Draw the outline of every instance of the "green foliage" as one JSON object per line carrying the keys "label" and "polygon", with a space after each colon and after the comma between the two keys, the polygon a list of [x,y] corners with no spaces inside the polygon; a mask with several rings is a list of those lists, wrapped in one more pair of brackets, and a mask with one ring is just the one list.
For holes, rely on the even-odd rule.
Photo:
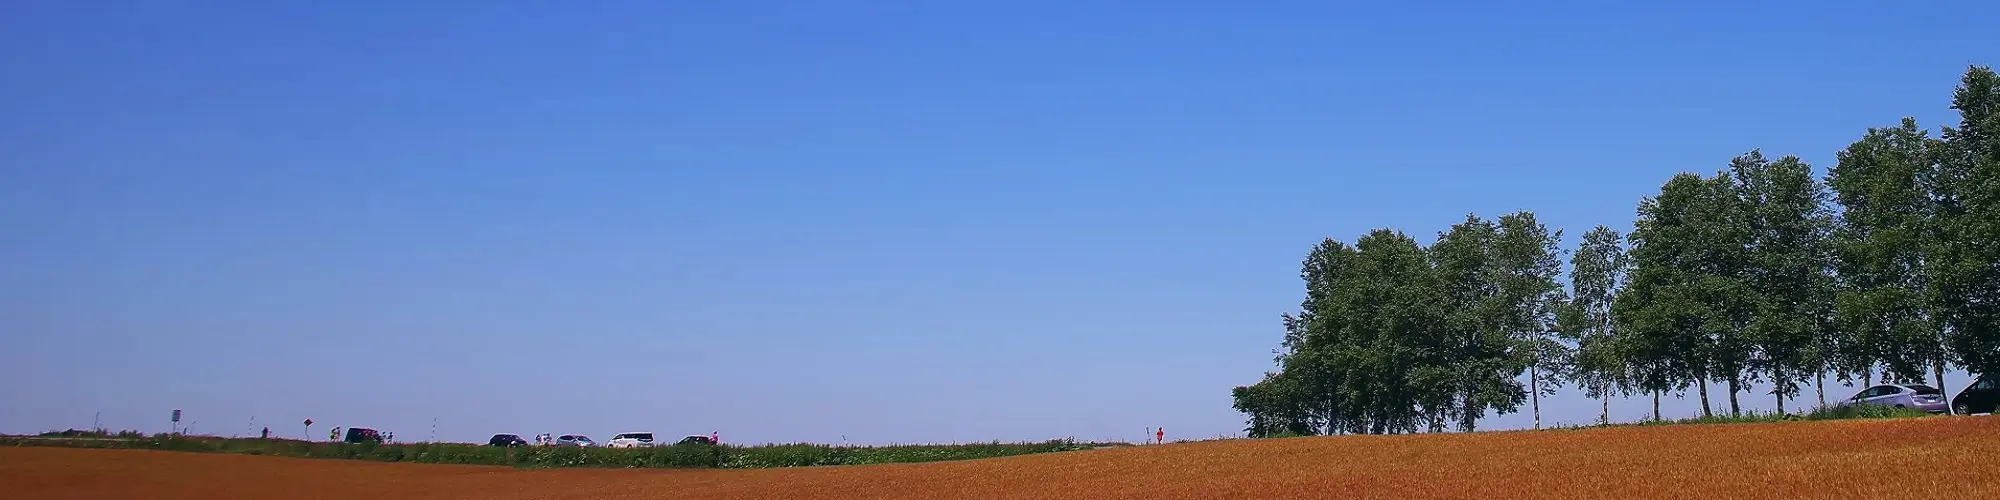
{"label": "green foliage", "polygon": [[1828,241],[1834,228],[1831,212],[1825,207],[1826,189],[1813,178],[1810,165],[1788,155],[1774,162],[1751,161],[1737,162],[1735,172],[1750,230],[1747,278],[1752,315],[1744,335],[1754,350],[1749,367],[1772,381],[1778,412],[1784,412],[1786,400],[1797,395],[1799,383],[1820,373],[1823,364],[1816,362],[1820,336],[1831,334],[1830,319],[1833,314],[1833,261]]}
{"label": "green foliage", "polygon": [[1929,417],[1934,415],[1923,411],[1907,408],[1899,408],[1875,405],[1855,405],[1851,406],[1822,406],[1815,409],[1805,416],[1806,420],[1878,419],[1899,418],[1914,418]]}
{"label": "green foliage", "polygon": [[[1559,263],[1554,258],[1556,238],[1529,213],[1517,213],[1496,224],[1473,217],[1443,234],[1429,250],[1402,232],[1376,229],[1349,246],[1329,238],[1313,249],[1301,265],[1307,292],[1299,313],[1283,315],[1286,334],[1276,371],[1259,383],[1232,389],[1233,406],[1247,416],[1246,431],[1250,436],[1333,433],[1399,433],[1456,426],[1469,431],[1486,411],[1511,412],[1530,397],[1516,377],[1534,367],[1559,367],[1567,363],[1567,349],[1549,335],[1561,290],[1554,280]],[[1529,381],[1554,387],[1561,369],[1548,369],[1548,376]]]}
{"label": "green foliage", "polygon": [[1095,446],[1066,439],[1036,443],[991,443],[948,445],[918,445],[875,447],[848,447],[801,443],[797,444],[762,446],[735,450],[726,457],[725,468],[758,468],[929,462],[994,458],[1028,454],[1083,450]]}
{"label": "green foliage", "polygon": [[1936,416],[1920,410],[1870,405],[1850,406],[1820,406],[1803,414],[1772,411],[1746,411],[1736,415],[1718,414],[1670,420],[1647,420],[1631,423],[1564,427],[1568,429],[1599,428],[1604,427],[1756,423],[1869,419],[1923,418]]}
{"label": "green foliage", "polygon": [[1824,341],[1834,347],[1834,370],[1844,379],[1863,377],[1880,364],[1891,378],[1921,378],[1928,367],[1943,361],[1942,325],[1933,320],[1939,316],[1927,298],[1933,292],[1925,279],[1928,260],[1923,243],[1937,229],[1932,218],[1938,208],[1923,181],[1932,171],[1938,145],[1916,126],[1914,119],[1905,118],[1899,128],[1871,128],[1861,139],[1841,151],[1826,180],[1844,209],[1834,240],[1841,286],[1834,301],[1837,335]]}
{"label": "green foliage", "polygon": [[1629,264],[1618,232],[1601,224],[1585,234],[1577,251],[1572,255],[1571,300],[1559,312],[1557,329],[1563,339],[1577,346],[1569,377],[1578,382],[1587,396],[1603,400],[1600,422],[1609,422],[1609,398],[1615,394],[1627,394],[1633,390],[1632,376],[1611,310],[1611,305]]}
{"label": "green foliage", "polygon": [[1943,338],[1951,356],[1975,373],[2000,373],[2000,77],[1990,67],[1976,66],[1967,69],[1953,95],[1952,107],[1961,114],[1960,125],[1943,131],[1941,144],[1936,145],[1937,167],[1927,179],[1934,203],[1934,231],[1925,246],[1927,279],[1933,284],[1931,297],[1947,330]]}
{"label": "green foliage", "polygon": [[1559,243],[1561,231],[1550,232],[1530,211],[1502,215],[1499,221],[1499,235],[1494,242],[1492,271],[1498,284],[1497,310],[1501,331],[1516,344],[1514,349],[1519,365],[1527,367],[1535,428],[1540,428],[1539,398],[1553,394],[1564,382],[1562,375],[1568,371],[1574,355],[1569,347],[1559,342],[1555,332],[1557,311],[1567,300],[1557,279],[1560,274]]}
{"label": "green foliage", "polygon": [[1703,416],[1712,414],[1705,385],[1716,374],[1735,381],[1745,354],[1737,337],[1744,286],[1741,280],[1743,237],[1729,213],[1735,206],[1734,183],[1721,174],[1710,178],[1684,172],[1667,181],[1659,195],[1642,200],[1634,230],[1629,236],[1633,267],[1627,287],[1614,299],[1613,312],[1628,341],[1627,354],[1640,386],[1650,392],[1668,392],[1694,386],[1701,398]]}
{"label": "green foliage", "polygon": [[1512,412],[1529,399],[1525,385],[1516,380],[1523,368],[1515,355],[1517,344],[1500,325],[1506,311],[1500,295],[1499,275],[1496,271],[1495,243],[1501,233],[1499,225],[1469,214],[1464,221],[1441,233],[1429,250],[1431,264],[1441,291],[1440,307],[1446,310],[1440,326],[1447,338],[1445,345],[1456,373],[1456,386],[1450,392],[1458,399],[1447,408],[1454,418],[1458,431],[1476,431],[1477,419],[1491,411],[1502,414]]}
{"label": "green foliage", "polygon": [[[1279,435],[1303,425],[1315,432],[1390,433],[1455,426],[1469,432],[1490,411],[1506,414],[1528,401],[1539,415],[1539,398],[1572,381],[1606,405],[1611,394],[1651,393],[1657,421],[1661,394],[1688,391],[1699,395],[1703,421],[1764,418],[1743,412],[1738,394],[1754,383],[1770,380],[1780,413],[1806,382],[1816,382],[1823,406],[1826,374],[1867,384],[1879,368],[1886,379],[1921,380],[1928,369],[1941,389],[1947,364],[1956,363],[1975,373],[2000,373],[2000,74],[1978,65],[1968,68],[1952,98],[1962,120],[1933,140],[1906,117],[1900,127],[1876,128],[1840,152],[1823,185],[1796,155],[1770,159],[1756,149],[1731,159],[1727,171],[1676,174],[1640,203],[1624,249],[1617,231],[1602,225],[1587,234],[1572,261],[1569,295],[1557,283],[1560,230],[1551,232],[1527,212],[1504,215],[1496,222],[1469,215],[1426,249],[1394,229],[1376,229],[1349,246],[1330,238],[1314,248],[1303,264],[1306,297],[1298,314],[1287,314],[1278,371],[1231,394],[1252,436]],[[1708,395],[1711,382],[1728,386],[1729,417],[1717,417]],[[1869,409],[1822,409],[1811,414],[1832,417]]]}
{"label": "green foliage", "polygon": [[1232,391],[1233,408],[1249,417],[1244,433],[1250,437],[1263,437],[1280,433],[1311,435],[1317,433],[1318,425],[1310,407],[1305,403],[1309,400],[1296,392],[1302,390],[1299,383],[1301,371],[1295,371],[1290,374],[1267,373],[1264,381],[1248,386],[1239,386]]}

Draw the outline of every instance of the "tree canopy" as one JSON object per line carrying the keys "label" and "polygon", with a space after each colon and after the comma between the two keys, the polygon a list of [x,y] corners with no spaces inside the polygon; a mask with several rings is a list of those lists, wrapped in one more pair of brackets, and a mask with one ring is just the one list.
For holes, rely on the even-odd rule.
{"label": "tree canopy", "polygon": [[1540,427],[1540,399],[1570,385],[1605,403],[1600,419],[1609,421],[1609,398],[1651,393],[1657,419],[1660,394],[1697,392],[1704,417],[1714,412],[1708,385],[1723,384],[1732,414],[1742,410],[1738,395],[1753,383],[1769,382],[1780,412],[1810,384],[1825,405],[1825,378],[1865,383],[1933,377],[1940,388],[1951,365],[1977,373],[2000,373],[2000,78],[1987,66],[1966,70],[1950,102],[1962,119],[1933,138],[1908,117],[1896,126],[1870,128],[1838,154],[1822,180],[1796,155],[1772,159],[1753,148],[1706,175],[1692,171],[1671,175],[1656,193],[1639,201],[1628,232],[1601,224],[1584,233],[1573,253],[1561,248],[1563,229],[1551,229],[1528,210],[1487,219],[1473,213],[1424,244],[1397,229],[1377,228],[1348,243],[1329,238],[1310,249],[1300,268],[1306,294],[1298,311],[1281,315],[1285,332],[1274,370],[1255,384],[1233,388],[1232,396],[1251,436],[1477,430],[1479,419],[1529,408]]}

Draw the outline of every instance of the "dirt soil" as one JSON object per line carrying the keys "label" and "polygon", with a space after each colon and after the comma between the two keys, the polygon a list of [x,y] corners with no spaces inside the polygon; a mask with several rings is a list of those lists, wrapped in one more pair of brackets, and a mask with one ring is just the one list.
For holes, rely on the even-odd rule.
{"label": "dirt soil", "polygon": [[1765,499],[1902,497],[1907,498],[2000,498],[2000,417],[1944,417],[1912,420],[1673,426],[1565,431],[1243,440],[1125,448],[947,463],[762,470],[518,470],[502,467],[421,465],[168,452],[27,447],[0,448],[0,498],[15,499],[664,499],[1219,499],[1256,498],[1431,499],[1650,499],[1723,498]]}

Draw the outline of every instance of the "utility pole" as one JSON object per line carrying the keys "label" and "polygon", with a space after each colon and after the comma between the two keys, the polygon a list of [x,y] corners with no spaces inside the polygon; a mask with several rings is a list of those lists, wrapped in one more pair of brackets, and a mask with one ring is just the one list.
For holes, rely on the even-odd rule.
{"label": "utility pole", "polygon": [[101,411],[94,413],[92,429],[93,431],[102,432],[101,421]]}
{"label": "utility pole", "polygon": [[435,416],[431,427],[430,440],[429,442],[433,443],[437,442],[436,434],[437,428],[437,419]]}

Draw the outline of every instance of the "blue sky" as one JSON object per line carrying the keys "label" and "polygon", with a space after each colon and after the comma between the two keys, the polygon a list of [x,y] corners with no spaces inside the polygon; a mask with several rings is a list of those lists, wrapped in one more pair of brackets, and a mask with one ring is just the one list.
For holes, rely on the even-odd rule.
{"label": "blue sky", "polygon": [[[1929,129],[1955,120],[1948,94],[1967,64],[1995,64],[1998,5],[1908,6],[1854,2],[1488,5],[1477,2],[1340,5],[1328,2],[957,2],[417,2],[12,2],[0,22],[0,392],[0,433],[90,426],[164,430],[175,407],[202,432],[245,433],[254,421],[297,436],[299,420],[394,430],[402,437],[476,440],[494,433],[722,432],[725,441],[941,442],[1053,438],[1137,439],[1147,426],[1165,426],[1171,438],[1239,432],[1227,389],[1258,380],[1281,336],[1278,314],[1297,308],[1297,261],[1322,236],[1349,240],[1375,227],[1397,227],[1425,240],[1467,214],[1533,210],[1574,239],[1596,223],[1629,228],[1636,203],[1678,170],[1713,171],[1751,147],[1824,165],[1867,128],[1915,115]],[[1544,403],[1545,422],[1586,422],[1598,407],[1571,391]],[[1648,401],[1617,401],[1613,418],[1636,418]],[[1526,409],[1483,426],[1526,427]],[[1694,412],[1693,398],[1666,401],[1670,414]]]}

